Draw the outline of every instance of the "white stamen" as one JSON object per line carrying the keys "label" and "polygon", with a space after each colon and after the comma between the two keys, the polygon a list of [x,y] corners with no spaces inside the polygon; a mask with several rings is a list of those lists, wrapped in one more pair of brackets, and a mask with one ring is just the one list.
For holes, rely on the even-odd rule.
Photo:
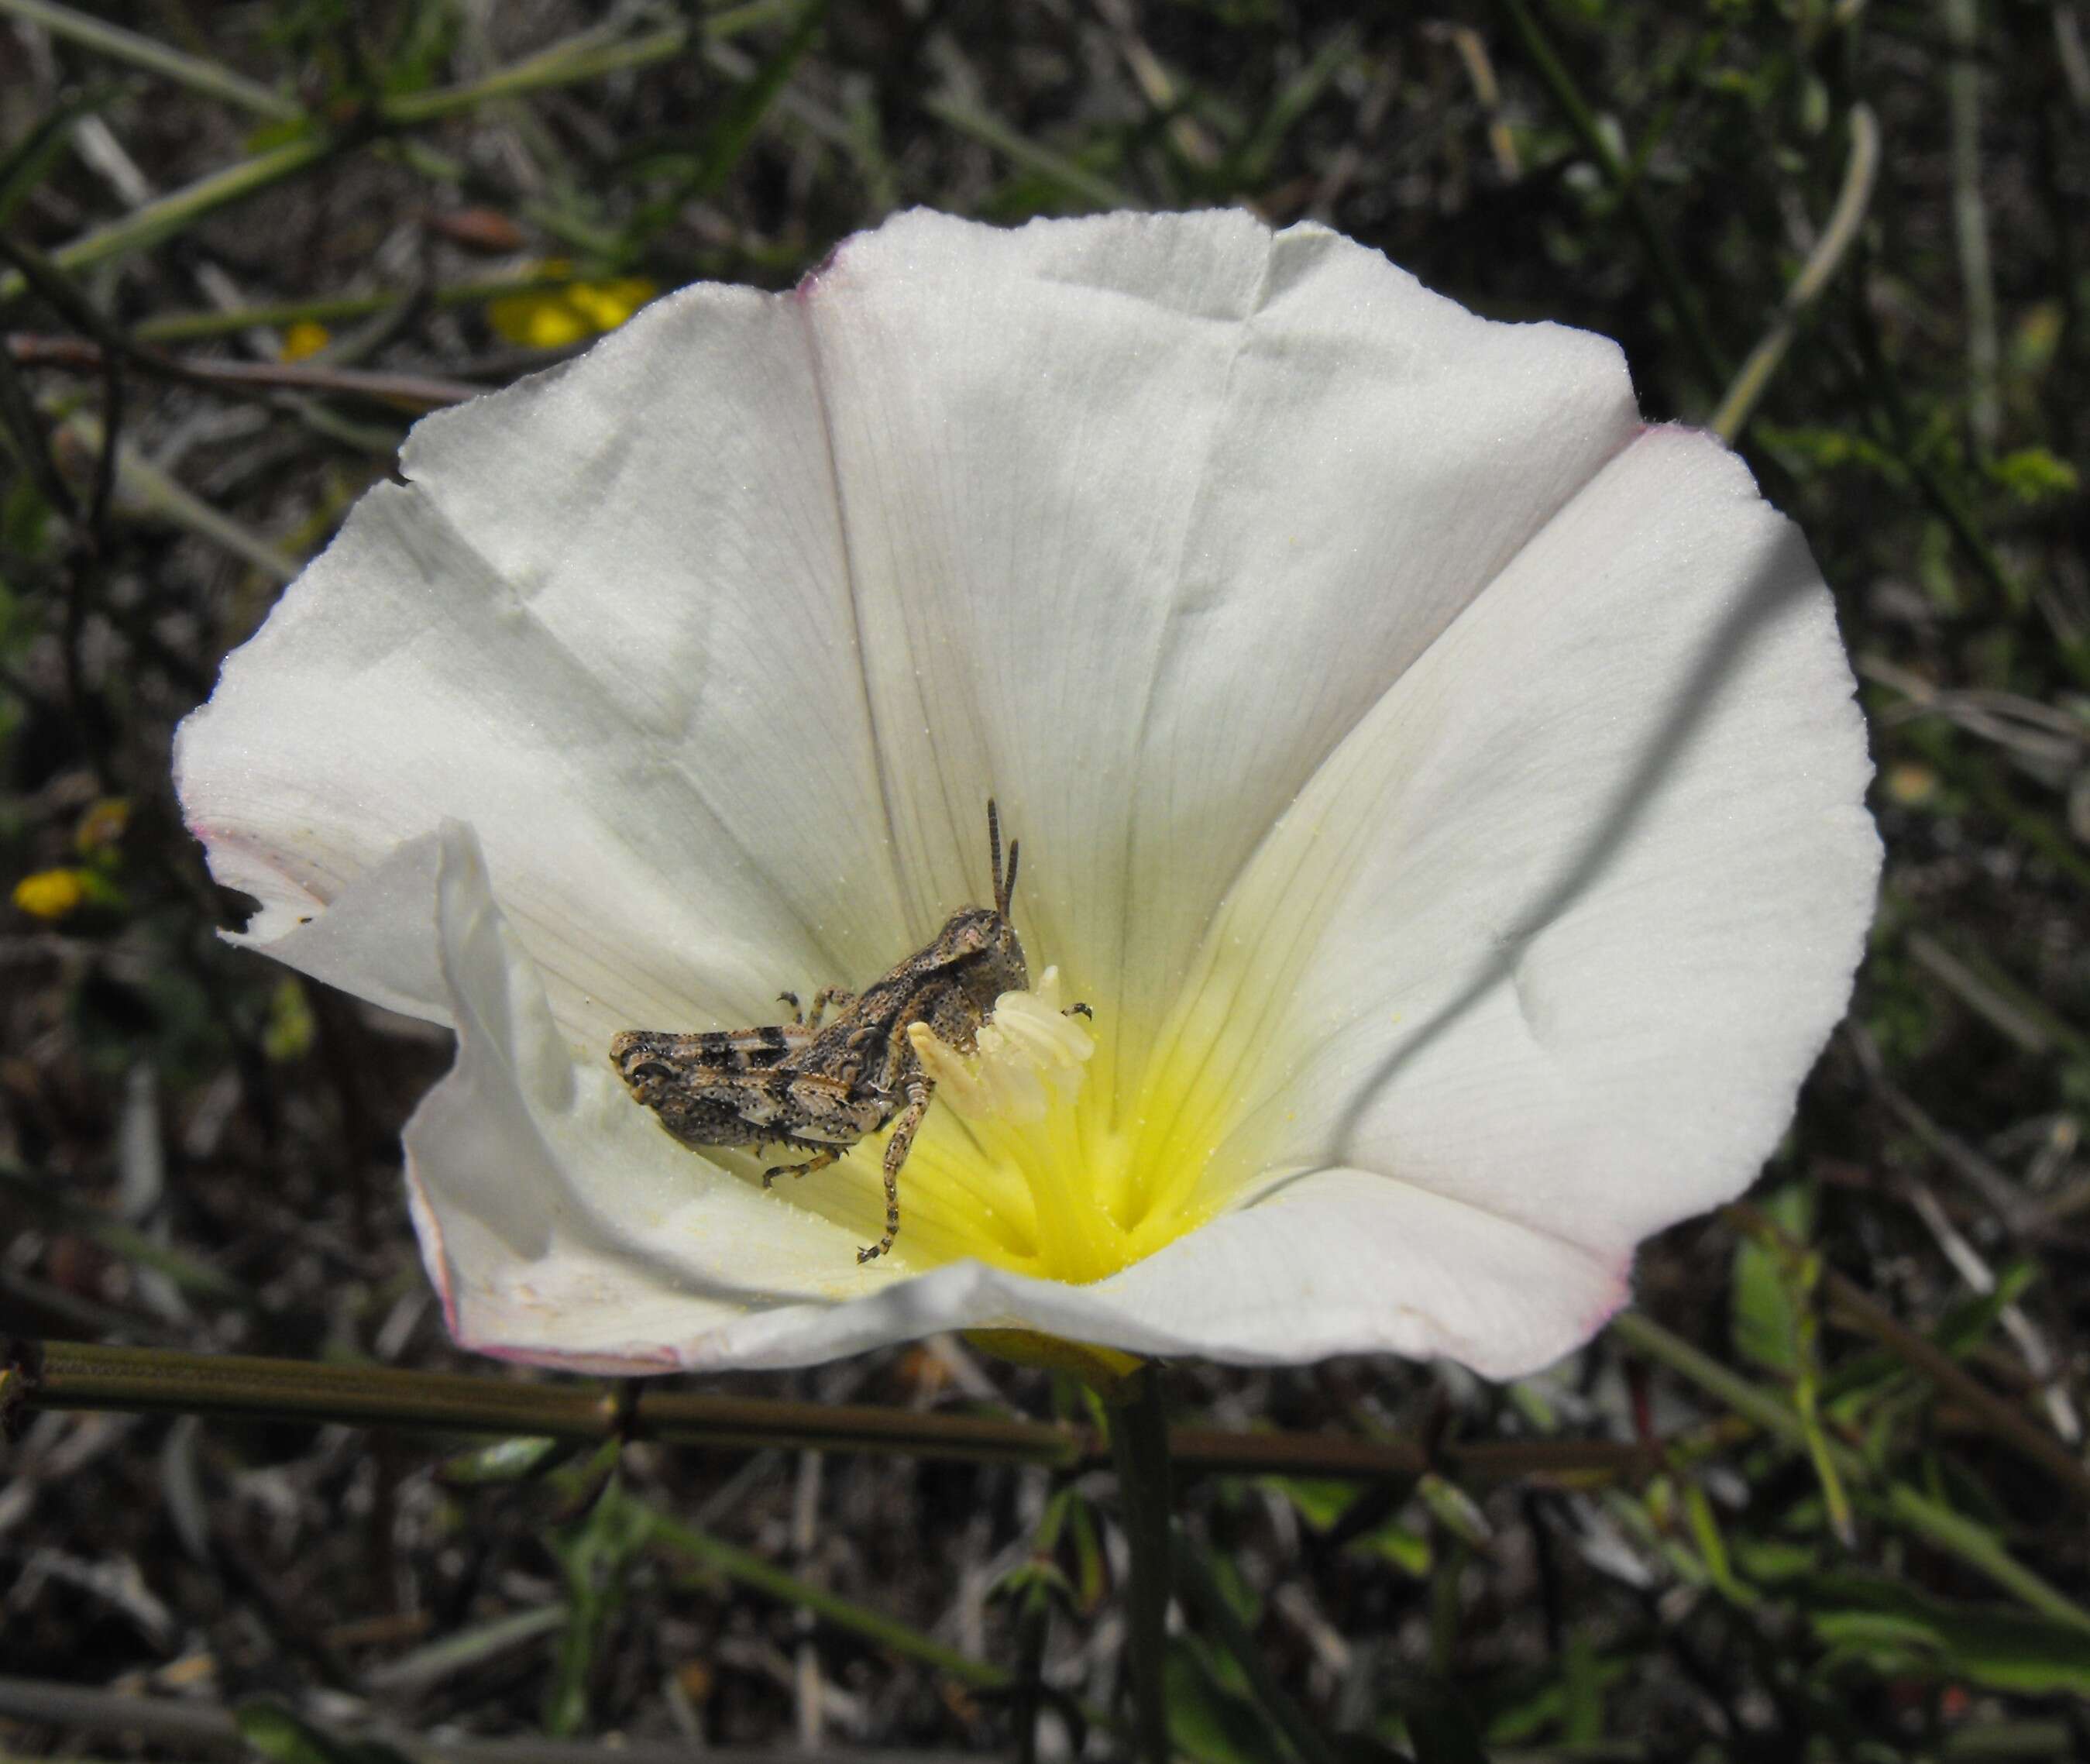
{"label": "white stamen", "polygon": [[967,1053],[940,1039],[926,1023],[916,1022],[909,1026],[910,1040],[927,1075],[937,1084],[937,1098],[967,1119],[1003,1118],[1022,1123],[1042,1120],[1054,1099],[1069,1100],[1081,1086],[1083,1064],[1091,1057],[1095,1044],[1078,1018],[1064,1015],[1060,1009],[1058,970],[1047,968],[1035,990],[1004,992],[977,1037],[977,1052]]}

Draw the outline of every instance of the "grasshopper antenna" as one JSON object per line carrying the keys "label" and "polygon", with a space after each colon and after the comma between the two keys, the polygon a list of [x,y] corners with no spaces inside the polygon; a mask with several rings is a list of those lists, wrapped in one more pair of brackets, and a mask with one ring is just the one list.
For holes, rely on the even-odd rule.
{"label": "grasshopper antenna", "polygon": [[1004,874],[997,805],[991,797],[987,807],[991,876],[995,909],[1004,919],[1008,915],[1015,884],[1021,844],[1012,839],[1008,851],[1008,867]]}

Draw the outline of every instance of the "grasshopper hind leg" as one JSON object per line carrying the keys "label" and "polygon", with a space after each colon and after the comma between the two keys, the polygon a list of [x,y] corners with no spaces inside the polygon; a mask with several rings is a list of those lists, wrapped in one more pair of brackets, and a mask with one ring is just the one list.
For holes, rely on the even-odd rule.
{"label": "grasshopper hind leg", "polygon": [[891,1251],[900,1227],[897,1180],[933,1093],[933,1081],[918,1069],[905,1081],[906,1104],[898,1117],[885,1150],[883,1175],[886,1207],[885,1230],[877,1244],[859,1249],[857,1258],[860,1266]]}

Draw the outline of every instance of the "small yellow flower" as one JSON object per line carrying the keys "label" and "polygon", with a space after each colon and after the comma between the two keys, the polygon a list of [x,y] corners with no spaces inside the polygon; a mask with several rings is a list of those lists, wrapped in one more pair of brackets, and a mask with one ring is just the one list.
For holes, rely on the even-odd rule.
{"label": "small yellow flower", "polygon": [[127,798],[113,797],[97,800],[83,815],[75,831],[75,845],[83,856],[91,857],[114,848],[120,842],[127,825],[131,807]]}
{"label": "small yellow flower", "polygon": [[1919,807],[1933,800],[1937,793],[1938,780],[1933,769],[1918,762],[1905,761],[1890,768],[1884,780],[1887,795],[1894,802],[1905,806]]}
{"label": "small yellow flower", "polygon": [[286,363],[294,363],[312,357],[325,348],[331,341],[331,333],[325,326],[311,321],[299,321],[289,326],[285,333],[281,351],[281,359]]}
{"label": "small yellow flower", "polygon": [[[505,341],[523,346],[544,349],[563,347],[617,328],[658,293],[656,284],[644,278],[625,278],[599,282],[578,282],[563,288],[505,296],[489,302],[485,308],[488,322]],[[546,272],[553,273],[559,266],[546,265]]]}
{"label": "small yellow flower", "polygon": [[36,918],[49,922],[61,920],[77,910],[88,897],[86,877],[79,870],[62,868],[36,872],[20,880],[11,892],[15,907]]}
{"label": "small yellow flower", "polygon": [[578,284],[566,290],[568,299],[587,319],[595,330],[604,333],[620,326],[658,293],[656,284],[644,278],[622,278],[604,282]]}
{"label": "small yellow flower", "polygon": [[271,1063],[285,1064],[303,1058],[311,1049],[316,1034],[316,1022],[307,993],[294,976],[286,976],[272,994],[262,1030],[261,1046],[264,1056]]}

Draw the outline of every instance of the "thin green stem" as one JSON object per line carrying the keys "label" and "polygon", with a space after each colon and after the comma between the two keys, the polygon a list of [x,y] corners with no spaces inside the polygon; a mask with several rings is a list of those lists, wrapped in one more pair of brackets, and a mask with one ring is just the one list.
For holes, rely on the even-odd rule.
{"label": "thin green stem", "polygon": [[1130,1552],[1130,1583],[1127,1603],[1134,1710],[1135,1753],[1144,1764],[1168,1764],[1171,1755],[1166,1684],[1166,1624],[1172,1585],[1171,1530],[1172,1509],[1169,1439],[1159,1368],[1149,1364],[1124,1383],[1112,1404],[1110,1434],[1113,1461],[1117,1473],[1122,1519]]}
{"label": "thin green stem", "polygon": [[[1876,1340],[1954,1400],[1980,1417],[1993,1435],[2038,1465],[2079,1499],[2090,1504],[2090,1471],[2061,1440],[1990,1389],[1932,1341],[1899,1322],[1856,1283],[1831,1269],[1824,1268],[1818,1276],[1823,1293],[1847,1321]],[[1806,1248],[1761,1211],[1744,1202],[1724,1208],[1722,1218],[1789,1262],[1806,1256]]]}
{"label": "thin green stem", "polygon": [[[130,333],[135,342],[161,344],[200,341],[234,335],[256,327],[280,329],[302,321],[328,325],[371,317],[416,298],[411,290],[363,295],[341,295],[216,311],[171,313],[144,319]],[[445,309],[477,304],[507,296],[554,291],[571,286],[578,277],[570,273],[556,276],[507,277],[455,284],[428,290],[426,298],[435,308]]]}
{"label": "thin green stem", "polygon": [[[154,377],[223,390],[271,397],[282,390],[347,394],[424,410],[467,401],[484,389],[427,376],[355,369],[338,361],[325,363],[183,361],[142,343],[107,319],[84,292],[52,262],[26,243],[0,235],[0,257],[11,261],[37,295],[87,338],[13,336],[5,344],[18,363],[67,367],[110,375],[119,362]],[[385,437],[379,450],[388,457],[396,448],[396,437]]]}
{"label": "thin green stem", "polygon": [[410,126],[449,117],[489,102],[673,59],[687,50],[692,33],[680,27],[672,27],[637,38],[606,41],[600,32],[586,32],[467,84],[392,97],[381,101],[378,113],[389,125]]}
{"label": "thin green stem", "polygon": [[1176,1534],[1173,1560],[1176,1588],[1198,1625],[1210,1633],[1241,1667],[1260,1707],[1282,1734],[1292,1753],[1304,1764],[1335,1764],[1335,1754],[1318,1732],[1286,1691],[1261,1648],[1180,1531]]}
{"label": "thin green stem", "polygon": [[109,84],[100,84],[63,96],[0,156],[0,226],[5,226],[29,195],[39,186],[71,141],[73,126],[82,118],[94,114],[115,95]]}
{"label": "thin green stem", "polygon": [[1144,205],[1120,187],[1059,153],[1036,144],[992,116],[959,99],[946,95],[925,98],[922,108],[946,125],[981,142],[1021,168],[1047,178],[1100,209],[1135,209]]}
{"label": "thin green stem", "polygon": [[2028,1607],[2080,1631],[2090,1633],[2090,1612],[2010,1555],[1989,1531],[1942,1503],[1928,1497],[1907,1482],[1897,1482],[1888,1490],[1881,1507],[1884,1515],[1980,1573]]}
{"label": "thin green stem", "polygon": [[780,1569],[760,1556],[653,1511],[649,1528],[653,1541],[776,1602],[809,1611],[817,1620],[860,1637],[895,1654],[941,1672],[972,1689],[1000,1691],[1013,1688],[1015,1676],[1004,1668],[949,1648],[901,1622]]}
{"label": "thin green stem", "polygon": [[1428,1675],[1431,1684],[1448,1686],[1455,1676],[1463,1617],[1462,1584],[1473,1551],[1463,1539],[1448,1534],[1443,1535],[1430,1573]]}
{"label": "thin green stem", "polygon": [[1534,69],[1554,98],[1577,138],[1621,200],[1630,223],[1639,237],[1677,325],[1706,381],[1717,387],[1730,379],[1730,367],[1714,338],[1662,224],[1648,200],[1644,188],[1604,130],[1524,0],[1498,0]]}
{"label": "thin green stem", "polygon": [[1014,1626],[1014,1653],[1017,1663],[1010,1693],[1010,1713],[1015,1749],[1015,1764],[1035,1764],[1039,1755],[1039,1715],[1043,1702],[1043,1661],[1050,1633],[1052,1595],[1043,1585],[1034,1584],[1021,1598]]}
{"label": "thin green stem", "polygon": [[[1896,1481],[1881,1493],[1864,1492],[1856,1498],[1863,1510],[1913,1533],[1981,1573],[2029,1607],[2079,1628],[2090,1629],[2090,1613],[2015,1560],[1989,1531],[1906,1482]],[[1794,1409],[1634,1312],[1615,1319],[1611,1331],[1692,1382],[1763,1430],[1804,1452],[1810,1449],[1808,1428]],[[1854,1484],[1877,1483],[1877,1477],[1859,1453],[1822,1433],[1813,1442],[1839,1476]]]}
{"label": "thin green stem", "polygon": [[1870,203],[1879,163],[1880,132],[1869,105],[1855,104],[1849,115],[1850,149],[1843,183],[1829,220],[1807,261],[1787,291],[1778,316],[1735,377],[1708,426],[1731,444],[1741,435],[1798,332],[1801,321],[1832,278],[1853,243]]}
{"label": "thin green stem", "polygon": [[[71,271],[149,247],[216,209],[311,167],[335,149],[331,137],[317,129],[170,193],[50,253],[54,265]],[[585,80],[673,58],[688,48],[691,33],[679,26],[634,39],[604,41],[598,33],[586,33],[467,85],[388,98],[375,106],[375,120],[387,126],[404,127],[446,117],[492,100]],[[265,101],[272,118],[297,122],[304,113],[249,82],[128,32],[103,26],[43,0],[0,0],[0,9],[34,17],[57,29],[60,14],[70,34],[98,48],[191,84],[212,83],[216,95],[255,108]],[[733,35],[791,12],[776,0],[757,0],[713,15],[703,27],[706,39]],[[399,148],[424,174],[462,178],[462,169],[443,157],[409,141]],[[26,286],[18,271],[0,274],[0,302],[14,299]],[[593,236],[573,242],[599,247],[611,241]]]}
{"label": "thin green stem", "polygon": [[[548,200],[533,199],[522,202],[516,210],[521,217],[572,249],[606,260],[616,258],[621,247],[621,237],[612,230],[598,226]],[[437,183],[471,189],[475,181],[469,166],[417,140],[402,138],[379,144],[378,153],[393,158],[418,174]]]}
{"label": "thin green stem", "polygon": [[[649,1540],[763,1596],[809,1613],[816,1620],[862,1637],[877,1646],[941,1673],[973,1690],[1010,1695],[1018,1689],[1017,1676],[1009,1670],[953,1650],[904,1623],[781,1570],[759,1555],[648,1508],[645,1508]],[[1122,1732],[1106,1711],[1078,1702],[1072,1706],[1083,1722],[1107,1732]]]}
{"label": "thin green stem", "polygon": [[750,0],[750,3],[713,13],[696,32],[677,24],[639,37],[622,38],[613,30],[587,30],[466,84],[384,98],[376,106],[376,115],[389,128],[407,127],[470,111],[481,105],[677,59],[700,41],[708,45],[803,11],[803,0]]}
{"label": "thin green stem", "polygon": [[[633,38],[596,30],[583,32],[467,84],[386,97],[377,106],[377,114],[388,124],[410,125],[445,118],[491,101],[671,60],[687,49],[694,33],[678,25]],[[0,0],[0,14],[21,17],[89,49],[274,122],[297,122],[305,114],[297,101],[210,61],[186,54],[156,40],[46,0]],[[734,36],[789,15],[795,0],[750,0],[750,3],[720,11],[703,21],[700,35],[712,41]]]}
{"label": "thin green stem", "polygon": [[727,1448],[767,1444],[931,1455],[984,1461],[1079,1462],[1085,1454],[1082,1435],[1045,1424],[950,1415],[923,1415],[864,1405],[829,1405],[700,1396],[647,1388],[623,1411],[612,1388],[600,1383],[552,1383],[54,1342],[24,1353],[18,1376],[25,1407],[209,1413],[597,1440],[619,1435]]}
{"label": "thin green stem", "polygon": [[270,121],[295,121],[302,114],[297,102],[213,62],[192,56],[140,34],[46,0],[0,0],[0,13],[28,20],[58,36],[185,87],[204,96],[223,101]]}
{"label": "thin green stem", "polygon": [[1981,177],[1980,106],[1976,0],[1941,0],[1942,22],[1953,51],[1945,69],[1955,239],[1962,281],[1968,389],[1968,426],[1977,454],[1985,457],[1993,450],[2001,426],[1997,301]]}
{"label": "thin green stem", "polygon": [[[131,444],[119,440],[116,455],[117,488],[129,504],[217,544],[278,582],[287,583],[298,574],[299,561],[226,515],[212,502],[195,495]],[[98,418],[83,411],[67,419],[66,430],[82,445],[99,453],[104,441],[104,426]]]}
{"label": "thin green stem", "polygon": [[2041,1058],[2054,1052],[2090,1068],[2090,1035],[2055,1011],[1969,940],[1958,936],[1950,948],[1925,932],[1912,931],[1909,937],[1910,954],[1935,977],[1946,983],[1963,1001],[2028,1052]]}
{"label": "thin green stem", "polygon": [[5,345],[16,364],[105,372],[118,360],[148,376],[171,380],[190,386],[241,395],[267,397],[282,392],[346,395],[424,411],[464,402],[488,389],[486,386],[430,376],[343,367],[328,363],[183,360],[140,347],[118,333],[121,346],[115,349],[68,337],[13,336]]}
{"label": "thin green stem", "polygon": [[805,5],[785,40],[721,108],[699,148],[700,172],[676,192],[676,206],[694,199],[708,199],[721,190],[825,26],[825,0],[812,0]]}
{"label": "thin green stem", "polygon": [[[1787,1400],[1738,1374],[1638,1312],[1628,1310],[1613,1319],[1609,1332],[1649,1358],[1656,1360],[1700,1388],[1740,1417],[1801,1452],[1808,1451],[1808,1430],[1800,1415]],[[1831,1440],[1826,1446],[1838,1471],[1850,1478],[1866,1474],[1859,1454]]]}
{"label": "thin green stem", "polygon": [[[312,136],[291,141],[221,170],[141,206],[119,220],[87,233],[48,254],[58,269],[73,272],[142,250],[184,230],[211,213],[310,169],[333,153],[336,144],[327,136]],[[0,303],[16,298],[28,286],[19,269],[0,273]]]}

